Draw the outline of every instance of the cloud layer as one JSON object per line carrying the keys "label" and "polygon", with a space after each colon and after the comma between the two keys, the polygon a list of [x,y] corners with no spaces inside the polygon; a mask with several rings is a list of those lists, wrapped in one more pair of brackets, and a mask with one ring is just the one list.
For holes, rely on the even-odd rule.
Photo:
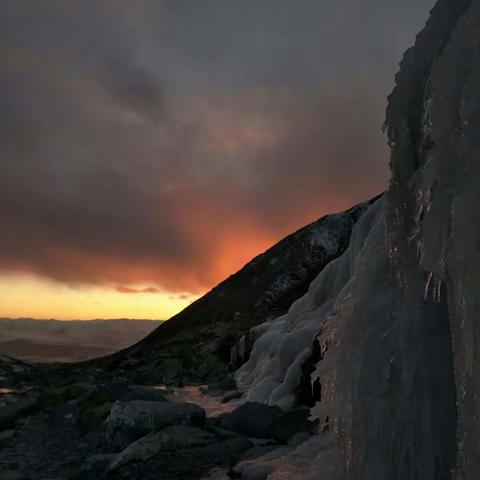
{"label": "cloud layer", "polygon": [[425,18],[432,0],[305,1],[273,0],[234,2],[217,1],[91,0],[68,2],[29,0],[0,5],[0,132],[0,270],[31,272],[70,284],[104,284],[134,292],[146,288],[196,293],[210,287],[286,233],[330,211],[345,208],[382,190],[387,180],[388,155],[380,129],[387,94],[400,56]]}

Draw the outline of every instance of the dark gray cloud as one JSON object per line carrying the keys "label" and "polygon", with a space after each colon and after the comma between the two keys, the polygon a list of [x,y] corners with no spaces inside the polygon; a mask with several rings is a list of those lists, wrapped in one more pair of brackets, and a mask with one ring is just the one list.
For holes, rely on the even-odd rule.
{"label": "dark gray cloud", "polygon": [[0,4],[0,270],[28,270],[60,281],[123,285],[148,282],[167,289],[196,291],[211,285],[257,250],[292,229],[327,212],[346,207],[381,191],[387,182],[388,155],[381,129],[386,96],[391,88],[396,65],[425,20],[433,0],[342,0],[254,0],[235,1],[139,0],[86,0],[70,1],[24,0]]}

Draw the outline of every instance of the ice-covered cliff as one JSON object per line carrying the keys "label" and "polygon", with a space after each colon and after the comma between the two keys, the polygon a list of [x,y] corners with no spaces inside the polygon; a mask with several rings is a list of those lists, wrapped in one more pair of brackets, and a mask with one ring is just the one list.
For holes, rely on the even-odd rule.
{"label": "ice-covered cliff", "polygon": [[329,264],[311,284],[308,294],[294,303],[286,315],[261,327],[262,336],[256,341],[250,360],[236,372],[237,380],[248,390],[247,398],[288,407],[300,402],[312,406],[312,416],[319,419],[322,432],[310,444],[284,458],[269,479],[300,478],[330,480],[478,480],[480,476],[480,50],[480,0],[438,0],[425,29],[417,37],[415,47],[406,53],[389,102],[385,127],[391,148],[392,179],[388,192],[355,226],[350,245],[342,257]]}

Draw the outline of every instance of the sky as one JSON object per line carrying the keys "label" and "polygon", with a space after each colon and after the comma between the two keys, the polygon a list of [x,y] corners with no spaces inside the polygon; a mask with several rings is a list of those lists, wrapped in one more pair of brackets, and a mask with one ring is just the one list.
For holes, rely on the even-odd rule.
{"label": "sky", "polygon": [[0,316],[47,318],[168,318],[287,234],[328,213],[342,210],[384,191],[389,178],[387,142],[381,130],[388,95],[402,55],[425,22],[434,0],[129,0],[22,0],[0,3]]}

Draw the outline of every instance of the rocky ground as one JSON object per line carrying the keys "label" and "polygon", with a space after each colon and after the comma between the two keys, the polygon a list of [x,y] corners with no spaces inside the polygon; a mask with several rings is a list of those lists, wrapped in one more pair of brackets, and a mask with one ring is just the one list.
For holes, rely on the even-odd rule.
{"label": "rocky ground", "polygon": [[274,468],[268,462],[308,440],[317,427],[308,420],[308,409],[295,409],[289,412],[257,403],[242,403],[233,379],[225,378],[223,382],[204,386],[137,386],[121,383],[117,377],[114,383],[93,375],[75,376],[61,375],[59,371],[45,370],[5,357],[0,357],[0,480],[130,479],[134,478],[174,480],[180,479],[263,478]]}

